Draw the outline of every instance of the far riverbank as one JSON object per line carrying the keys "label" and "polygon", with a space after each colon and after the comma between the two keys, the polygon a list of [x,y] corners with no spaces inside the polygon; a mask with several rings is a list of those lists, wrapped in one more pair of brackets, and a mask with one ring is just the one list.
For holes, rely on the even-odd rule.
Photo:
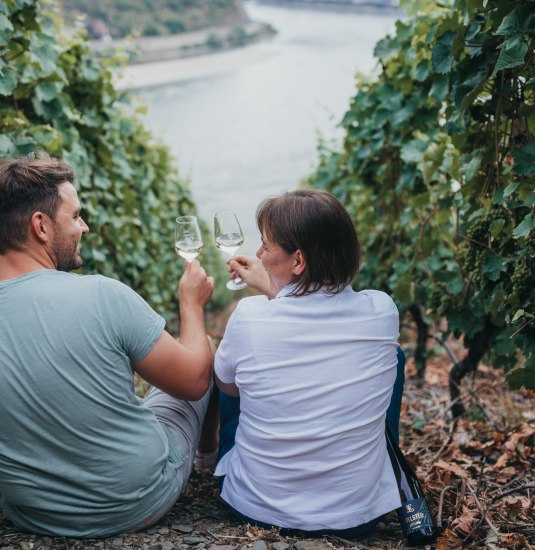
{"label": "far riverbank", "polygon": [[131,65],[144,64],[169,60],[180,59],[220,52],[241,47],[273,36],[277,31],[269,24],[255,21],[250,21],[238,25],[214,27],[192,32],[188,32],[172,35],[149,37],[132,37],[124,39],[107,41],[93,41],[91,45],[93,51],[104,56],[116,50],[126,51],[129,55]]}
{"label": "far riverbank", "polygon": [[276,54],[273,49],[265,48],[260,44],[247,47],[232,49],[192,57],[172,59],[147,63],[130,65],[125,68],[121,78],[116,85],[117,89],[126,90],[137,90],[158,87],[164,85],[188,81],[201,78],[210,77],[229,72],[247,65],[268,59]]}
{"label": "far riverbank", "polygon": [[273,20],[273,25],[258,21],[266,21],[262,17],[272,13],[270,9],[280,10],[279,13],[303,13],[325,12],[326,18],[329,11],[336,17],[346,12],[350,16],[374,17],[379,16],[389,20],[401,14],[400,9],[384,7],[372,9],[362,4],[357,5],[334,1],[273,0],[249,0],[245,4],[249,12],[249,22],[245,24],[244,31],[248,38],[239,45],[230,41],[217,48],[210,45],[215,35],[222,36],[232,31],[229,27],[214,28],[171,36],[145,38],[129,41],[124,47],[128,50],[136,49],[142,53],[137,60],[126,67],[117,85],[119,89],[140,90],[220,75],[269,59],[279,54],[279,49],[273,46],[271,39],[278,31],[277,22]]}
{"label": "far riverbank", "polygon": [[356,0],[352,1],[336,0],[257,0],[258,3],[268,5],[285,8],[296,9],[307,9],[346,13],[374,14],[379,15],[383,14],[390,16],[403,16],[403,11],[394,2],[377,0]]}

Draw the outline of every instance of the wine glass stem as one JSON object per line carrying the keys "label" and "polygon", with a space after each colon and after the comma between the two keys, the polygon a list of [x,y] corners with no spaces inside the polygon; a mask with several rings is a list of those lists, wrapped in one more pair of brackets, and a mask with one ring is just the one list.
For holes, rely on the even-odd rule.
{"label": "wine glass stem", "polygon": [[[241,277],[238,274],[237,276],[232,279],[232,280],[235,284],[239,284],[243,281]],[[233,253],[230,255],[230,259],[234,258],[235,257],[235,253]]]}

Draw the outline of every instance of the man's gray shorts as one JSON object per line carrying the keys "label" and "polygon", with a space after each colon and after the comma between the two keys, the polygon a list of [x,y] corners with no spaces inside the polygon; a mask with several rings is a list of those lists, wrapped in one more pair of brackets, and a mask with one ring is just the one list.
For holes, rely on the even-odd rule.
{"label": "man's gray shorts", "polygon": [[[203,422],[212,390],[213,382],[209,389],[199,401],[187,401],[174,398],[157,388],[151,387],[143,400],[144,405],[152,410],[160,423],[166,426],[168,432],[172,438],[168,443],[173,447],[172,454],[185,456],[184,462],[177,474],[186,482],[192,470],[194,460],[200,437]],[[149,523],[145,523],[136,529],[143,529],[156,522],[172,507],[180,495],[180,490],[169,499],[156,515],[151,516]]]}

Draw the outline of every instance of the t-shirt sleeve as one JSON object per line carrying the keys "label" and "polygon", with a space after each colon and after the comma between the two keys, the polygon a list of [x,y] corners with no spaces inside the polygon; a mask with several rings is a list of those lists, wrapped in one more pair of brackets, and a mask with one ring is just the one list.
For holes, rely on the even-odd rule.
{"label": "t-shirt sleeve", "polygon": [[233,351],[236,345],[234,333],[234,327],[236,320],[236,312],[234,312],[229,319],[226,327],[224,336],[218,348],[215,356],[214,369],[217,376],[223,383],[235,383],[235,367]]}
{"label": "t-shirt sleeve", "polygon": [[114,335],[116,340],[129,358],[132,363],[144,358],[150,351],[163,332],[165,325],[165,320],[152,309],[143,298],[127,286],[120,282],[109,278],[101,277],[99,283],[98,299],[102,317],[101,321],[108,325],[109,332]]}

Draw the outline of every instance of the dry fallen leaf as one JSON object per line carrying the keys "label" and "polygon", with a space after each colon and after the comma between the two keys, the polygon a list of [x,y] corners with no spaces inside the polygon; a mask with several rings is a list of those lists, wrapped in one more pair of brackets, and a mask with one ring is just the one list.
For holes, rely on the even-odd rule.
{"label": "dry fallen leaf", "polygon": [[464,505],[462,509],[461,515],[454,520],[451,525],[452,529],[459,535],[464,537],[471,533],[472,530],[480,519],[480,514],[479,510],[470,508]]}
{"label": "dry fallen leaf", "polygon": [[526,538],[523,534],[517,533],[508,533],[506,534],[501,534],[500,538],[501,548],[513,550],[527,550],[533,548],[528,542]]}
{"label": "dry fallen leaf", "polygon": [[462,542],[460,538],[456,534],[454,531],[448,528],[444,532],[443,536],[439,537],[436,542],[436,550],[456,550],[462,548]]}
{"label": "dry fallen leaf", "polygon": [[527,497],[521,497],[507,496],[502,499],[502,503],[506,514],[507,519],[510,521],[517,521],[518,516],[526,514],[529,512],[530,502]]}
{"label": "dry fallen leaf", "polygon": [[446,462],[440,458],[435,464],[434,467],[438,470],[449,472],[453,474],[457,477],[465,480],[468,476],[466,470],[461,467],[457,464],[453,462]]}

